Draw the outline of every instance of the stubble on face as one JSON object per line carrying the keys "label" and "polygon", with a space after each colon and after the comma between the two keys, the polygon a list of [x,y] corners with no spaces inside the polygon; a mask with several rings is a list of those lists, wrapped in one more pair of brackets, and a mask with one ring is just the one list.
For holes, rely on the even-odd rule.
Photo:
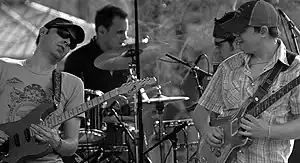
{"label": "stubble on face", "polygon": [[117,17],[116,16],[113,20],[113,22],[112,26],[108,29],[107,34],[107,36],[106,36],[108,40],[107,39],[108,46],[111,50],[112,49],[120,48],[124,42],[127,38],[128,24],[128,19],[124,19]]}

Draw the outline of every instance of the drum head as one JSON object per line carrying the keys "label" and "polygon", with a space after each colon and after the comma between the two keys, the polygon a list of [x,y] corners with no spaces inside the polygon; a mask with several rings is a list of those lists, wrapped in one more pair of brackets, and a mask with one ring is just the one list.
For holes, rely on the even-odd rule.
{"label": "drum head", "polygon": [[79,145],[91,145],[98,144],[102,139],[106,137],[106,135],[103,131],[95,129],[87,129],[81,128],[79,131],[79,137],[78,142],[79,140]]}

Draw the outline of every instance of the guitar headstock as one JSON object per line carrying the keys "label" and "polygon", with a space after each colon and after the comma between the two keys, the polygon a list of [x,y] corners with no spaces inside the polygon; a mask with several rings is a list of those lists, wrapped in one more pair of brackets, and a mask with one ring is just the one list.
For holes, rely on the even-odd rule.
{"label": "guitar headstock", "polygon": [[125,94],[132,95],[138,92],[139,90],[147,85],[152,85],[156,83],[157,81],[155,77],[148,77],[146,78],[122,84],[123,85],[119,88],[118,89],[118,93],[121,94]]}

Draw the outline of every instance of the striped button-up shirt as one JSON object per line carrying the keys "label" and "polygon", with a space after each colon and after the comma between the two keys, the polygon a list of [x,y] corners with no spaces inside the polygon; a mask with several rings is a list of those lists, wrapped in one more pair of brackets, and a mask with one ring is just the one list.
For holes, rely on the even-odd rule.
{"label": "striped button-up shirt", "polygon": [[[236,113],[246,99],[254,94],[258,87],[266,76],[267,72],[273,67],[278,60],[285,64],[291,66],[285,71],[281,72],[272,85],[264,99],[265,99],[273,93],[275,92],[299,75],[300,65],[300,56],[296,56],[294,62],[290,65],[288,63],[286,55],[286,48],[282,42],[283,41],[278,40],[278,47],[274,55],[274,56],[264,68],[260,76],[254,79],[249,68],[249,62],[252,54],[248,54],[241,52],[234,55],[222,62],[198,102],[201,105],[209,110],[219,113],[222,116],[227,116]],[[237,154],[237,158],[236,162],[251,163],[287,163],[292,150],[294,141],[292,140],[282,140],[266,138],[253,138],[253,141],[251,145],[243,148]],[[278,125],[287,123],[295,118],[295,115],[300,114],[300,93],[299,86],[296,86],[293,90],[284,95],[282,98],[277,101],[261,114],[258,118],[262,119],[271,125]]]}

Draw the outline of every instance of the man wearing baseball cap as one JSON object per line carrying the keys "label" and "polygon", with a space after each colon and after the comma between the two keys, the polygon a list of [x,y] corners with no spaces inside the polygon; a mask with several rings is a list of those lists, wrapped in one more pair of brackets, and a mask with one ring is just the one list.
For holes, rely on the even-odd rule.
{"label": "man wearing baseball cap", "polygon": [[215,49],[214,50],[214,56],[218,59],[215,59],[219,62],[221,62],[232,55],[239,51],[240,46],[239,46],[238,42],[235,41],[235,37],[232,32],[229,32],[229,30],[223,28],[222,24],[226,22],[232,18],[234,16],[235,12],[229,12],[227,13],[226,13],[220,18],[219,19],[215,18],[214,22],[214,26],[213,33]]}
{"label": "man wearing baseball cap", "polygon": [[[203,135],[205,142],[212,146],[223,147],[224,139],[224,135],[229,132],[226,128],[217,127],[209,125],[209,116],[211,111],[219,113],[221,117],[233,115],[238,112],[248,98],[252,97],[259,87],[266,88],[261,85],[271,70],[277,62],[283,64],[284,70],[280,71],[279,76],[275,78],[274,82],[266,92],[265,99],[295,78],[299,76],[300,64],[299,56],[287,50],[283,42],[278,38],[280,33],[278,27],[278,15],[275,8],[269,3],[261,0],[249,1],[241,5],[232,18],[222,24],[223,28],[227,31],[235,34],[237,40],[241,46],[242,51],[234,55],[221,63],[205,91],[199,100],[198,105],[195,110],[194,119],[195,126]],[[299,117],[300,111],[300,92],[298,85],[293,90],[287,93],[282,98],[270,100],[274,103],[256,117],[251,114],[245,114],[240,120],[238,125],[240,128],[237,133],[253,140],[251,144],[242,146],[235,155],[234,162],[253,163],[287,163],[293,147],[293,139],[300,139],[300,121]],[[279,93],[283,96],[283,91]],[[225,141],[228,141],[228,136]]]}
{"label": "man wearing baseball cap", "polygon": [[[46,111],[46,115],[31,115],[32,118],[37,118],[37,121],[47,116],[47,125],[35,124],[26,121],[20,124],[31,130],[32,136],[27,135],[26,140],[31,143],[24,143],[21,139],[19,146],[14,149],[10,155],[11,157],[18,156],[24,158],[21,162],[32,163],[49,162],[63,163],[61,156],[68,156],[73,154],[77,150],[79,129],[80,125],[80,119],[85,115],[76,115],[73,108],[79,106],[84,102],[84,89],[82,80],[75,76],[65,72],[55,73],[57,63],[64,58],[66,54],[84,40],[85,35],[82,28],[68,20],[61,18],[57,18],[50,21],[40,28],[38,37],[36,41],[36,49],[31,57],[25,60],[0,60],[0,123],[11,123],[23,119],[26,115],[30,115],[34,109],[44,109],[38,106],[46,101],[50,101],[53,105],[55,101],[55,107]],[[0,131],[0,146],[10,139],[15,141],[15,135],[10,135],[6,130]],[[49,144],[48,149],[42,149],[35,146],[29,146],[27,151],[22,150],[26,144],[38,145],[36,143]],[[59,135],[57,129],[62,125],[63,129],[63,136]],[[57,116],[67,111],[64,118]],[[21,126],[16,126],[14,130],[18,131]],[[25,157],[32,154],[35,157]],[[9,162],[15,162],[19,160],[19,159]],[[53,127],[57,122],[57,127]],[[21,134],[23,131],[19,131]]]}

